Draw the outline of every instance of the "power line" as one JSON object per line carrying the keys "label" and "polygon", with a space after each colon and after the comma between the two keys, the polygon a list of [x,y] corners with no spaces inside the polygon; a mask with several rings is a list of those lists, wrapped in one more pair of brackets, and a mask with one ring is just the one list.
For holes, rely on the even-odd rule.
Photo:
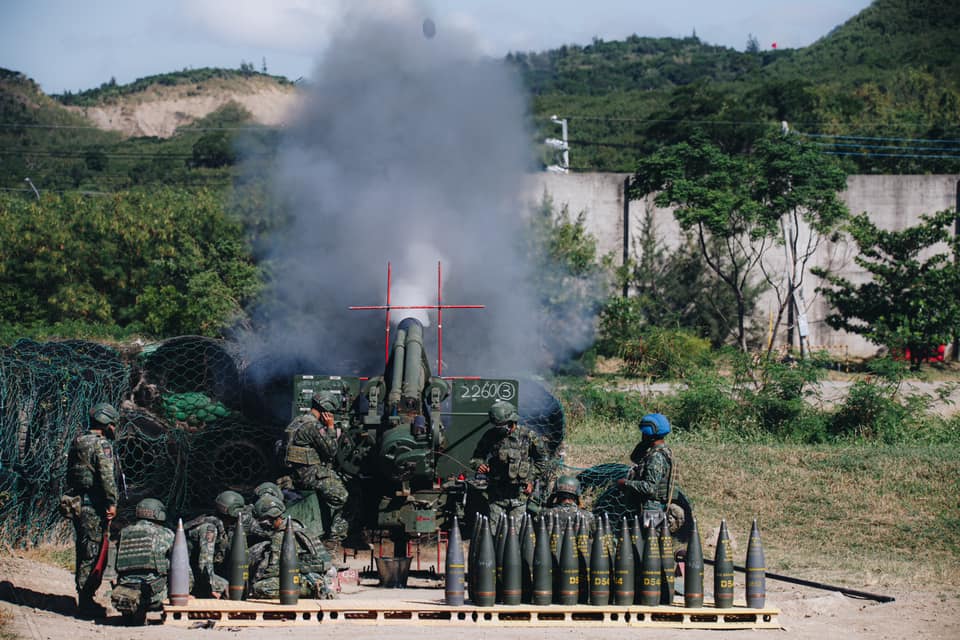
{"label": "power line", "polygon": [[910,158],[933,159],[956,159],[960,160],[960,155],[941,155],[919,154],[899,154],[887,153],[865,152],[860,153],[852,151],[824,151],[823,153],[830,155],[856,156],[868,158],[873,157],[889,157]]}
{"label": "power line", "polygon": [[[116,129],[107,129],[94,125],[73,125],[51,124],[29,123],[0,123],[0,128],[56,129],[79,130],[97,130],[105,133],[118,132]],[[177,132],[184,133],[196,131],[250,131],[279,130],[288,126],[286,123],[278,125],[257,125],[235,126],[203,127],[195,127],[191,126],[179,127],[174,130]]]}
{"label": "power line", "polygon": [[880,145],[853,143],[844,143],[836,142],[832,143],[826,142],[811,142],[811,144],[824,147],[837,147],[867,149],[894,150],[935,151],[960,151],[960,147],[936,147]]}
{"label": "power line", "polygon": [[919,142],[933,144],[937,144],[960,143],[960,139],[940,139],[918,138],[907,138],[885,137],[844,135],[834,134],[821,134],[798,132],[801,135],[808,137],[858,140],[879,141],[893,141],[917,143]]}

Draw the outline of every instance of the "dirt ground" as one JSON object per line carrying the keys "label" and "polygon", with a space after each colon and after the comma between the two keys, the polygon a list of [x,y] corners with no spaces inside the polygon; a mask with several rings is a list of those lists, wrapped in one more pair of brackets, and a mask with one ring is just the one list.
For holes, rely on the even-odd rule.
{"label": "dirt ground", "polygon": [[[889,592],[897,601],[885,604],[846,597],[838,593],[811,589],[768,580],[767,606],[781,609],[780,621],[784,631],[721,631],[726,636],[739,636],[823,640],[854,637],[871,640],[913,638],[960,639],[960,595],[952,592]],[[186,630],[154,623],[144,627],[123,627],[114,611],[106,620],[85,621],[74,618],[73,582],[71,573],[63,569],[14,556],[0,557],[0,617],[5,623],[0,629],[0,638],[96,640],[128,639],[157,640],[190,637],[216,639],[236,638],[240,640],[290,638],[304,635],[304,628],[223,628]],[[611,629],[593,628],[505,628],[450,626],[448,632],[463,638],[564,638],[609,639]],[[322,624],[324,637],[357,640],[382,640],[386,632],[394,640],[422,636],[424,629],[409,625],[370,626],[359,623]],[[340,595],[344,599],[409,599],[442,601],[443,591],[430,583],[413,581],[410,586],[424,586],[402,590],[377,588],[376,581],[364,579],[354,593]],[[691,640],[717,637],[717,631],[642,629],[633,629],[629,632],[638,636]],[[104,605],[110,602],[103,587],[98,598]],[[354,560],[353,564],[358,568],[370,561],[368,555],[366,561]]]}

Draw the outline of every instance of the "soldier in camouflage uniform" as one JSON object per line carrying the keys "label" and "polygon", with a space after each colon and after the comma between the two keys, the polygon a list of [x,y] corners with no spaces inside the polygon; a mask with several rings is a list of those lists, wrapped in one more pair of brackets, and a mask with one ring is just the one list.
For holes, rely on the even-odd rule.
{"label": "soldier in camouflage uniform", "polygon": [[566,475],[558,478],[556,484],[554,492],[549,501],[552,506],[542,513],[552,515],[559,520],[561,532],[565,529],[567,521],[572,519],[576,526],[580,519],[584,519],[588,527],[587,531],[592,531],[594,526],[594,517],[592,513],[579,507],[581,488],[579,480],[573,476]]}
{"label": "soldier in camouflage uniform", "polygon": [[205,515],[192,519],[183,526],[190,549],[191,568],[196,578],[193,592],[195,596],[219,598],[225,596],[229,585],[229,580],[221,576],[229,573],[228,561],[232,536],[240,514],[244,508],[244,499],[239,493],[232,491],[224,491],[215,498],[216,515]]}
{"label": "soldier in camouflage uniform", "polygon": [[663,437],[671,432],[670,423],[664,415],[657,413],[645,415],[641,420],[640,427],[642,438],[631,454],[631,459],[635,464],[626,477],[618,481],[618,485],[637,512],[642,514],[642,523],[645,528],[651,525],[655,527],[659,526],[665,517],[667,508],[674,498],[674,463],[672,453],[665,443]]}
{"label": "soldier in camouflage uniform", "polygon": [[507,401],[498,401],[491,406],[488,416],[493,427],[484,433],[476,447],[470,464],[478,473],[488,475],[487,495],[490,521],[497,522],[503,514],[519,517],[525,511],[529,495],[533,492],[534,482],[543,475],[546,459],[546,451],[539,435],[527,427],[519,424],[519,416],[514,406]]}
{"label": "soldier in camouflage uniform", "polygon": [[254,498],[254,502],[265,495],[270,495],[284,502],[284,496],[282,491],[276,483],[267,481],[260,484],[253,490]]}
{"label": "soldier in camouflage uniform", "polygon": [[337,395],[329,391],[321,391],[312,395],[310,411],[295,418],[285,430],[285,463],[289,466],[295,489],[307,489],[315,491],[325,517],[324,524],[326,531],[324,543],[328,550],[336,554],[341,542],[347,536],[348,524],[344,516],[344,510],[349,494],[343,481],[334,468],[338,446],[338,438],[334,415],[338,402]]}
{"label": "soldier in camouflage uniform", "polygon": [[[283,502],[270,495],[259,498],[254,507],[254,515],[261,527],[271,532],[270,539],[250,547],[249,581],[251,598],[279,598],[279,583],[281,550],[286,528],[285,507]],[[334,597],[333,580],[336,573],[328,553],[320,540],[312,538],[299,522],[294,520],[291,527],[295,537],[300,568],[300,596],[325,599]]]}
{"label": "soldier in camouflage uniform", "polygon": [[76,538],[75,578],[78,595],[77,613],[82,617],[97,617],[105,615],[105,609],[93,600],[101,583],[103,571],[97,572],[93,570],[104,543],[104,535],[117,512],[118,496],[118,481],[113,443],[119,412],[111,405],[101,402],[90,409],[88,431],[74,439],[68,454],[67,494],[62,497],[60,507],[62,514],[72,519]]}
{"label": "soldier in camouflage uniform", "polygon": [[143,624],[148,611],[160,611],[167,596],[167,578],[170,566],[170,554],[175,536],[174,532],[165,526],[166,514],[165,507],[161,501],[148,497],[138,503],[136,509],[137,521],[121,530],[116,562],[117,578],[111,594],[112,605],[122,614],[126,622],[134,624]]}
{"label": "soldier in camouflage uniform", "polygon": [[270,539],[272,535],[272,529],[266,529],[256,517],[254,513],[254,509],[256,501],[265,495],[271,496],[284,503],[284,496],[282,491],[277,484],[268,481],[260,484],[254,489],[253,494],[252,502],[244,506],[242,510],[243,516],[243,524],[249,546]]}

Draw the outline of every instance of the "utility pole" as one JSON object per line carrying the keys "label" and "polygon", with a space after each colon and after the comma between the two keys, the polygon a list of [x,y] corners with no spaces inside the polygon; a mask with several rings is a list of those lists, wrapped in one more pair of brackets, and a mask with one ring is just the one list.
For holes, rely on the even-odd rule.
{"label": "utility pole", "polygon": [[568,120],[566,119],[560,119],[556,114],[551,117],[552,122],[561,126],[562,134],[562,139],[548,138],[545,140],[545,144],[552,148],[562,151],[562,165],[551,165],[547,167],[547,171],[564,174],[569,172]]}
{"label": "utility pole", "polygon": [[[955,242],[954,255],[955,266],[960,267],[960,181],[958,181],[955,190],[955,217],[954,240]],[[952,359],[955,361],[960,361],[960,331],[955,331],[953,336],[952,353]]]}

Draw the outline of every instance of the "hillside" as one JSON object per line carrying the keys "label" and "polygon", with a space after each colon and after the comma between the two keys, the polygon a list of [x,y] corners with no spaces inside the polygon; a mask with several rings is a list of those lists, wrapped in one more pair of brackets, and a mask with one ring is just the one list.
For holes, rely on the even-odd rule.
{"label": "hillside", "polygon": [[82,115],[99,128],[121,132],[125,136],[154,136],[165,138],[172,136],[177,128],[193,123],[232,102],[248,111],[251,122],[268,126],[276,126],[284,123],[288,113],[298,100],[296,86],[284,78],[257,73],[244,73],[225,70],[203,69],[140,79],[128,85],[105,84],[99,88],[78,94],[67,94],[55,97],[71,111]]}
{"label": "hillside", "polygon": [[638,158],[661,145],[683,140],[699,128],[725,146],[745,146],[763,126],[776,126],[784,119],[802,133],[830,136],[822,140],[824,150],[844,157],[849,171],[868,173],[949,173],[960,171],[960,148],[939,142],[960,139],[960,57],[960,4],[930,0],[880,0],[804,49],[743,52],[704,44],[694,36],[682,39],[653,39],[634,36],[623,42],[595,41],[592,45],[508,56],[531,90],[539,137],[556,137],[557,129],[548,119],[555,113],[569,119],[572,169],[632,171]]}
{"label": "hillside", "polygon": [[83,93],[49,97],[32,80],[15,71],[0,69],[0,188],[31,194],[31,189],[23,182],[28,176],[41,192],[77,189],[98,192],[108,192],[143,185],[223,186],[229,183],[230,170],[237,157],[232,143],[240,128],[246,133],[252,150],[267,145],[262,152],[269,154],[273,126],[281,124],[296,101],[296,87],[286,79],[254,73],[207,69],[154,76],[126,85],[107,84]]}
{"label": "hillside", "polygon": [[[530,92],[535,141],[558,136],[559,128],[549,120],[554,113],[568,119],[573,171],[634,171],[639,158],[701,130],[725,147],[744,148],[765,128],[787,121],[793,130],[812,137],[827,152],[842,159],[850,173],[960,173],[960,77],[960,4],[923,0],[878,0],[807,48],[793,50],[745,51],[707,44],[694,35],[683,38],[650,38],[634,35],[622,41],[595,41],[542,52],[513,52],[504,61],[517,70]],[[258,73],[248,67],[239,70],[203,68],[145,77],[124,86],[111,81],[81,93],[45,96],[33,82],[17,72],[0,69],[0,187],[25,190],[25,175],[46,189],[83,189],[110,191],[143,184],[227,184],[236,154],[232,149],[237,125],[279,126],[297,101],[297,87],[285,78]],[[259,147],[267,155],[275,141],[264,132]],[[229,128],[205,132],[199,124]],[[554,161],[544,149],[543,162]]]}

